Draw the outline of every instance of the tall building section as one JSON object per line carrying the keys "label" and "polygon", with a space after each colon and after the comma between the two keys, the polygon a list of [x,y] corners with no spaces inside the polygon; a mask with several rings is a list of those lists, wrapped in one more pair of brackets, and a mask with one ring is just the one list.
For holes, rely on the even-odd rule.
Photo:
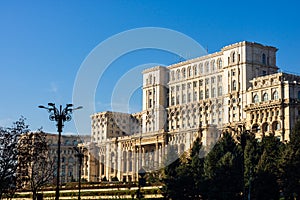
{"label": "tall building section", "polygon": [[250,81],[251,85],[248,91],[248,97],[245,111],[247,115],[246,120],[248,128],[256,132],[257,137],[261,138],[262,136],[273,134],[283,141],[288,141],[290,132],[294,126],[296,121],[300,119],[300,77],[294,75],[282,73],[278,73],[270,75],[256,78]]}
{"label": "tall building section", "polygon": [[162,168],[168,145],[172,145],[180,154],[190,149],[193,142],[197,137],[201,137],[203,145],[209,148],[220,138],[221,134],[228,126],[233,127],[245,126],[249,130],[255,132],[258,139],[268,134],[274,134],[284,141],[289,139],[288,136],[300,114],[299,104],[300,100],[300,76],[279,73],[276,64],[276,48],[255,43],[244,41],[224,47],[218,52],[171,65],[166,67],[157,66],[143,71],[143,89],[142,111],[134,114],[111,112],[102,112],[92,115],[92,139],[91,143],[95,148],[93,162],[98,163],[92,166],[100,169],[93,170],[90,163],[87,168],[87,180],[94,181],[103,179],[112,180],[116,178],[122,181],[137,181],[137,173],[140,168],[151,170]]}

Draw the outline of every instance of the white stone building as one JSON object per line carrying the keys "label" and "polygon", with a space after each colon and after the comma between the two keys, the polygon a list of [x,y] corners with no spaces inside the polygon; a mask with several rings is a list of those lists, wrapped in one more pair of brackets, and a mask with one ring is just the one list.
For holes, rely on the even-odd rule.
{"label": "white stone building", "polygon": [[86,177],[90,181],[96,181],[105,177],[109,180],[116,176],[119,180],[130,181],[137,181],[137,172],[141,167],[151,170],[161,167],[163,163],[167,145],[172,145],[177,149],[178,153],[182,153],[190,148],[197,136],[201,137],[203,145],[210,146],[214,144],[220,136],[221,132],[229,126],[233,127],[244,126],[249,130],[255,131],[258,138],[271,133],[285,141],[289,139],[289,134],[300,114],[300,76],[278,73],[276,62],[277,48],[245,41],[226,46],[218,52],[164,67],[159,66],[143,70],[143,93],[142,112],[132,114],[109,112],[103,112],[92,115],[92,143],[95,147],[93,155],[89,155],[90,161],[86,168],[87,173]]}

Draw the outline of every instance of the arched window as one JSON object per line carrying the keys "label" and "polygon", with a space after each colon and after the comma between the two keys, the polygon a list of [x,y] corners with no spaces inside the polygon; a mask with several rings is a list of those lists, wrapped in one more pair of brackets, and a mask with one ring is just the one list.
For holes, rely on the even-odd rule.
{"label": "arched window", "polygon": [[212,71],[215,71],[216,69],[215,65],[215,61],[213,60],[212,59],[211,64]]}
{"label": "arched window", "polygon": [[203,63],[199,64],[199,69],[201,74],[203,74],[204,73],[203,68],[203,64],[201,64]]}
{"label": "arched window", "polygon": [[259,102],[259,98],[257,94],[255,94],[253,98],[253,103],[258,103]]}
{"label": "arched window", "polygon": [[263,95],[263,101],[268,101],[268,95],[269,94],[265,93]]}
{"label": "arched window", "polygon": [[237,88],[237,84],[235,79],[232,84],[232,89],[234,92]]}
{"label": "arched window", "polygon": [[279,99],[278,91],[276,90],[273,92],[272,99],[275,100]]}
{"label": "arched window", "polygon": [[209,73],[209,62],[207,62],[206,61],[205,66],[206,73]]}
{"label": "arched window", "polygon": [[186,78],[186,71],[184,67],[182,70],[182,77],[185,78]]}
{"label": "arched window", "polygon": [[222,59],[219,59],[218,62],[218,68],[221,69],[222,67]]}
{"label": "arched window", "polygon": [[233,64],[235,61],[236,54],[237,53],[233,52],[231,58]]}
{"label": "arched window", "polygon": [[176,72],[176,76],[177,80],[180,80],[180,73],[179,68]]}
{"label": "arched window", "polygon": [[262,126],[262,130],[264,134],[266,132],[269,131],[269,124],[268,123],[264,123]]}
{"label": "arched window", "polygon": [[260,127],[256,124],[255,123],[252,127],[252,131],[253,133],[257,133],[260,129]]}
{"label": "arched window", "polygon": [[272,126],[272,130],[275,131],[281,130],[280,129],[280,124],[276,121],[274,122],[273,122]]}
{"label": "arched window", "polygon": [[195,65],[193,66],[194,76],[196,76],[198,74],[197,65]]}
{"label": "arched window", "polygon": [[188,68],[188,77],[192,76],[192,70],[190,66]]}
{"label": "arched window", "polygon": [[175,74],[173,70],[171,73],[171,79],[174,80],[175,80]]}
{"label": "arched window", "polygon": [[263,52],[262,57],[262,62],[265,66],[266,62],[266,56]]}

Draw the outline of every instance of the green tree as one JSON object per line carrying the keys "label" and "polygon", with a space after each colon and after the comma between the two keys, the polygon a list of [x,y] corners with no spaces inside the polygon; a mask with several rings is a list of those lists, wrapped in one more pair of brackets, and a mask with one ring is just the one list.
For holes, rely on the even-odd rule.
{"label": "green tree", "polygon": [[243,186],[242,161],[242,156],[240,151],[235,141],[229,133],[224,133],[222,137],[208,154],[205,159],[204,164],[204,173],[207,180],[208,188],[207,195],[209,199],[239,199],[242,197],[240,195],[243,190]]}
{"label": "green tree", "polygon": [[20,135],[29,131],[28,126],[25,122],[26,119],[22,116],[19,120],[13,123],[12,127],[6,128],[8,127],[1,127],[0,130],[0,200],[3,196],[7,196],[13,194],[16,188],[16,172],[18,164],[18,151],[17,146]]}
{"label": "green tree", "polygon": [[178,183],[176,182],[177,176],[177,168],[180,166],[181,162],[178,156],[178,154],[176,150],[173,145],[168,145],[167,151],[167,155],[164,161],[165,168],[164,169],[163,179],[164,185],[162,189],[161,188],[162,193],[167,199],[171,198],[172,199],[176,199],[176,196],[180,190]]}
{"label": "green tree", "polygon": [[189,167],[191,176],[192,176],[193,183],[192,197],[193,195],[194,199],[198,199],[200,197],[204,198],[207,190],[205,181],[204,176],[204,155],[205,153],[202,146],[201,139],[198,137],[194,142],[191,150],[189,162]]}
{"label": "green tree", "polygon": [[286,146],[286,147],[281,156],[280,162],[279,163],[280,167],[279,167],[281,175],[281,180],[284,198],[288,200],[294,199],[298,199],[300,196],[300,121],[298,121],[290,135],[290,141]]}
{"label": "green tree", "polygon": [[174,200],[179,199],[177,200],[194,199],[199,199],[204,194],[203,164],[203,151],[200,139],[198,137],[194,142],[191,151],[185,153],[179,158],[174,148],[171,147],[168,154],[170,158],[174,161],[165,168],[165,178],[164,180],[166,197]]}
{"label": "green tree", "polygon": [[278,164],[283,147],[283,143],[280,142],[280,140],[272,135],[263,138],[261,145],[261,151],[262,153],[258,162],[256,171],[254,175],[251,193],[251,196],[257,199],[279,199],[279,183],[278,185],[279,175]]}
{"label": "green tree", "polygon": [[251,189],[251,185],[254,177],[257,170],[257,166],[261,156],[261,146],[258,141],[255,137],[255,135],[248,131],[246,131],[245,134],[247,134],[246,145],[245,144],[244,157],[244,178],[245,192],[245,196],[249,196],[249,189]]}

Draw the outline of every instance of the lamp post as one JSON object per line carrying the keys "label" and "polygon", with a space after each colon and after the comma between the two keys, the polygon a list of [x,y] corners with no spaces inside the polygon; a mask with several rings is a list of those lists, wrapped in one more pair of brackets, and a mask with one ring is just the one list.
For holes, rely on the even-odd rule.
{"label": "lamp post", "polygon": [[51,121],[55,121],[57,122],[56,127],[57,125],[58,137],[58,142],[57,157],[58,155],[57,164],[57,172],[56,193],[55,200],[59,200],[59,191],[60,171],[60,153],[61,139],[61,135],[64,124],[64,122],[72,120],[71,119],[71,113],[75,110],[80,109],[83,107],[81,106],[76,108],[72,108],[73,106],[73,104],[66,104],[66,106],[63,110],[62,105],[59,106],[59,110],[58,107],[57,109],[54,103],[48,103],[48,107],[41,105],[37,107],[45,109],[50,113],[49,118]]}
{"label": "lamp post", "polygon": [[75,147],[72,148],[78,153],[74,156],[77,156],[79,161],[79,165],[78,176],[78,200],[80,200],[80,197],[81,193],[80,195],[81,185],[81,171],[82,163],[84,155],[84,153],[83,153],[81,148]]}

